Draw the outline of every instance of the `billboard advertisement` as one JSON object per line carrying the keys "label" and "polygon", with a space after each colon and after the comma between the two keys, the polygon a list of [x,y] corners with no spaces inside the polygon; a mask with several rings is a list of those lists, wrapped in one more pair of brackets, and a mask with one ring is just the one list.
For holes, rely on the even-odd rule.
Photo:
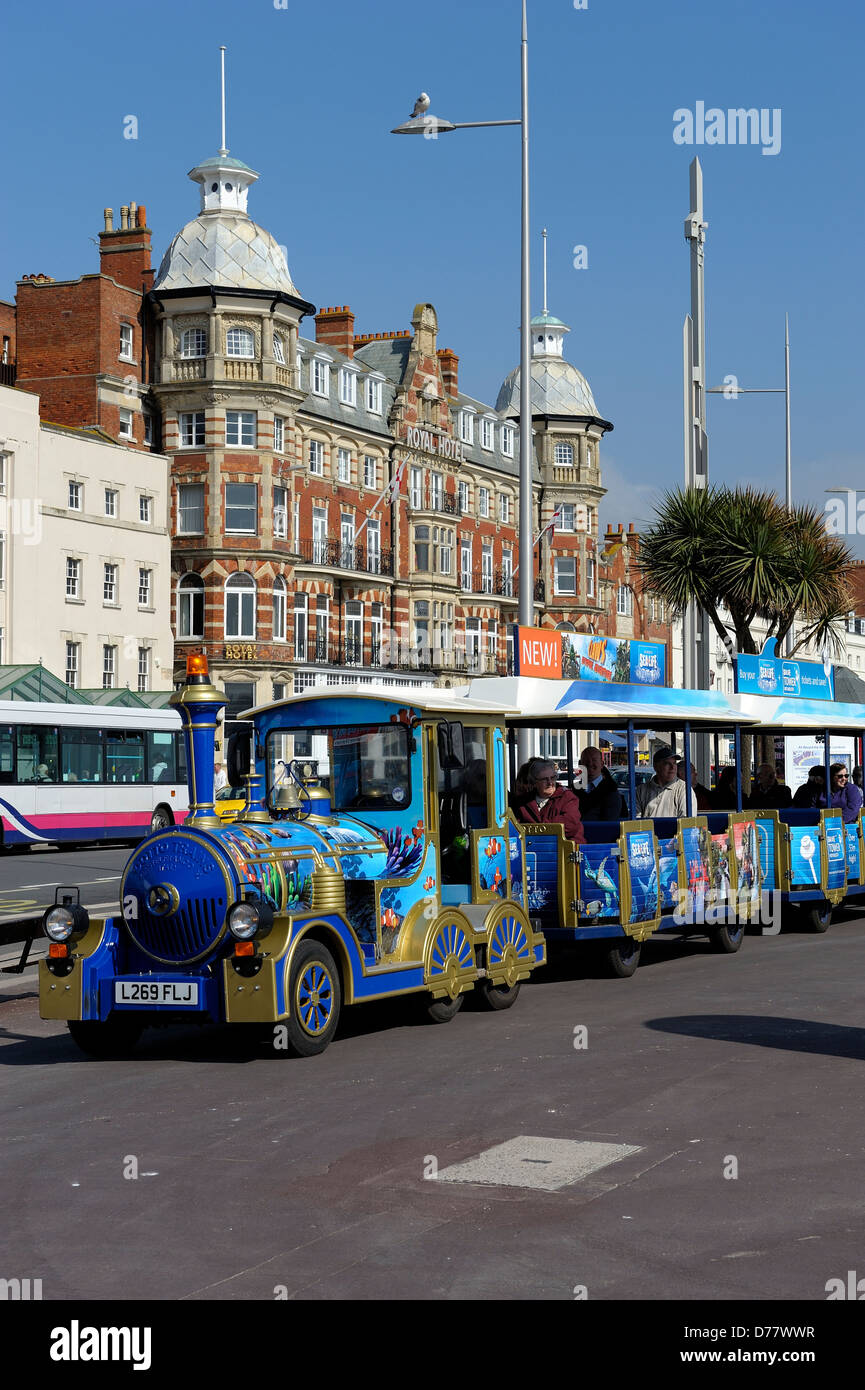
{"label": "billboard advertisement", "polygon": [[665,644],[572,633],[562,633],[562,674],[565,678],[657,686],[665,685],[665,663],[666,649]]}
{"label": "billboard advertisement", "polygon": [[834,683],[832,667],[816,663],[785,660],[766,655],[746,655],[735,657],[736,685],[737,693],[770,695],[828,700],[834,700]]}

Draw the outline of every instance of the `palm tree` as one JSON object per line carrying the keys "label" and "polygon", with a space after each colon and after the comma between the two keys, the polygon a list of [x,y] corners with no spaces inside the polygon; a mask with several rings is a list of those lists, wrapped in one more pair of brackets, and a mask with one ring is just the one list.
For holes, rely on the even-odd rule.
{"label": "palm tree", "polygon": [[665,494],[654,525],[642,536],[637,564],[646,590],[661,597],[681,613],[692,600],[705,611],[729,652],[754,653],[759,650],[752,626],[757,619],[775,640],[776,655],[795,620],[800,628],[794,652],[812,642],[838,655],[842,647],[839,626],[851,604],[847,577],[854,560],[843,540],[826,532],[821,515],[809,505],[786,509],[771,492],[748,488],[711,487],[706,489],[677,489]]}

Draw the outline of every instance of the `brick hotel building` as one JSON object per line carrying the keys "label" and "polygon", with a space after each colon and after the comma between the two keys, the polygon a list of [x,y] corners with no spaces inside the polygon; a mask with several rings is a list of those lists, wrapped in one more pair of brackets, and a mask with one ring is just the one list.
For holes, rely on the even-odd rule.
{"label": "brick hotel building", "polygon": [[[145,209],[133,203],[121,209],[119,229],[106,208],[98,273],[60,283],[40,274],[19,281],[16,305],[0,304],[7,382],[40,394],[42,418],[73,427],[95,427],[133,448],[164,451],[171,467],[172,601],[176,677],[184,671],[186,652],[205,646],[215,681],[227,687],[229,713],[320,682],[459,683],[472,674],[505,673],[511,660],[510,626],[517,621],[519,368],[508,376],[493,407],[460,391],[457,353],[439,345],[437,316],[432,304],[415,305],[409,330],[358,334],[348,306],[316,310],[294,286],[283,249],[247,212],[248,191],[259,175],[223,152],[190,171],[200,190],[200,212],[176,234],[154,275]],[[612,424],[600,415],[585,377],[563,356],[566,325],[546,312],[533,320],[534,535],[543,532],[535,553],[535,623],[544,627],[670,641],[669,617],[656,603],[643,602],[631,566],[640,541],[632,526],[598,535],[598,505],[603,496],[601,446]]]}

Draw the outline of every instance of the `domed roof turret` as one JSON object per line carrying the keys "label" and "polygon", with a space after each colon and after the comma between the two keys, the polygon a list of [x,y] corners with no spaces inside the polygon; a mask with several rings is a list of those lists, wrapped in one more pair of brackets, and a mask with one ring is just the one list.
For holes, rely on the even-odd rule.
{"label": "domed roof turret", "polygon": [[[601,419],[587,380],[563,355],[563,336],[571,330],[564,322],[548,312],[545,306],[544,312],[531,320],[532,340],[532,392],[531,403],[533,415],[591,417]],[[498,394],[496,409],[499,415],[518,418],[520,411],[520,368],[516,367],[508,376]]]}
{"label": "domed roof turret", "polygon": [[271,234],[251,220],[246,210],[249,186],[260,177],[249,166],[221,152],[190,170],[189,178],[201,185],[201,209],[198,216],[186,224],[173,239],[161,262],[153,287],[157,291],[192,289],[203,286],[272,291],[298,296],[283,249]]}

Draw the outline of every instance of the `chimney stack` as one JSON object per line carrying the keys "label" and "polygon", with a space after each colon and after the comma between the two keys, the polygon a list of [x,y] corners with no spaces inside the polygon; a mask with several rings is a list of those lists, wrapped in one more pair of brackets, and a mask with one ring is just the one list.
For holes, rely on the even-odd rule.
{"label": "chimney stack", "polygon": [[455,397],[458,393],[458,365],[459,359],[458,355],[448,348],[438,349],[437,355],[439,360],[443,384],[445,392],[448,397]]}
{"label": "chimney stack", "polygon": [[115,229],[113,208],[104,208],[104,228],[99,234],[100,257],[100,273],[138,292],[144,292],[152,286],[153,272],[151,265],[151,233],[146,224],[146,208],[134,202],[120,206],[120,226]]}
{"label": "chimney stack", "polygon": [[321,308],[315,318],[316,334],[316,342],[333,347],[350,359],[354,355],[354,327],[355,317],[349,306]]}

